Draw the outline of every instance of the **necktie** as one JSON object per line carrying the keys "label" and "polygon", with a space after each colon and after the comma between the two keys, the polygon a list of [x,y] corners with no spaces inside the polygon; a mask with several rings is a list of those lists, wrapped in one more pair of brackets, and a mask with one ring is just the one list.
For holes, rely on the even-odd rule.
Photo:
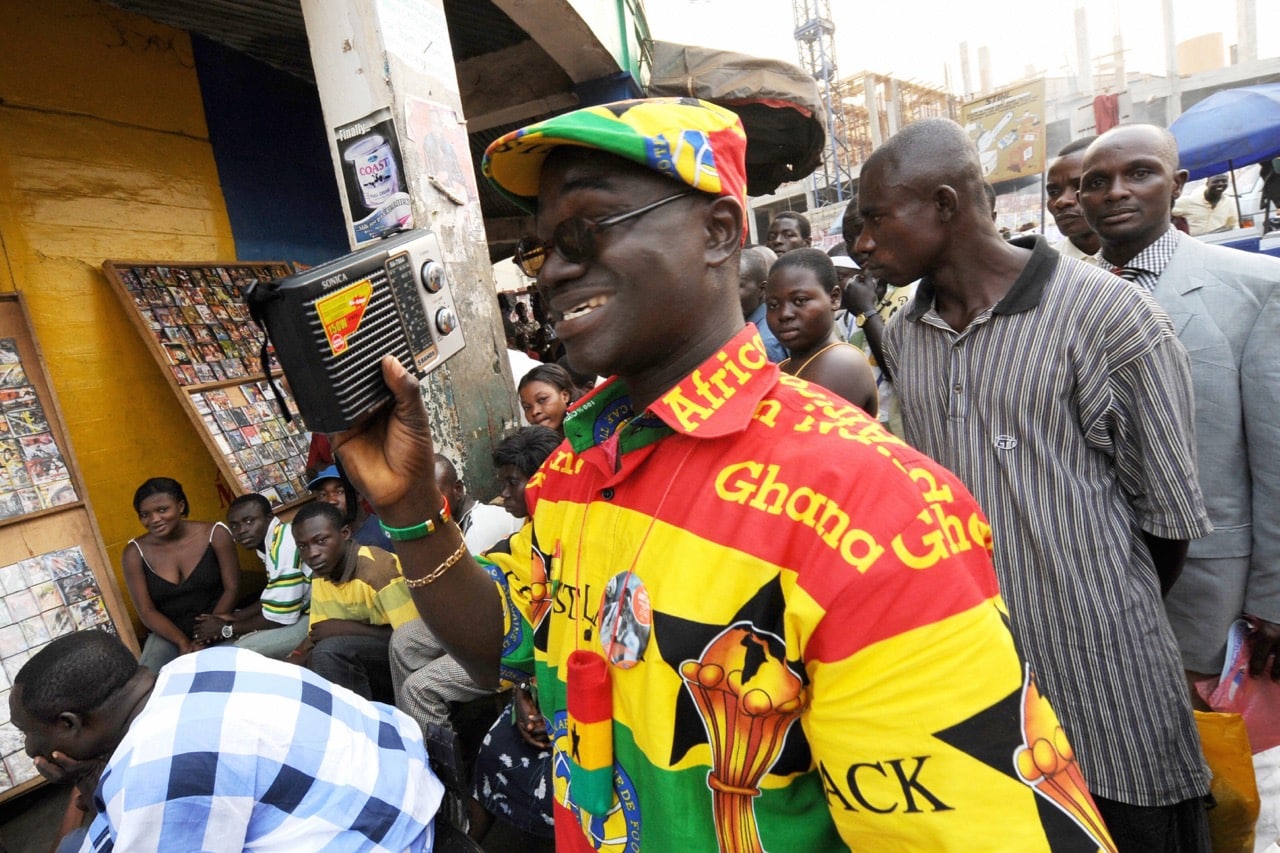
{"label": "necktie", "polygon": [[1123,266],[1111,268],[1111,273],[1131,282],[1135,282],[1140,274],[1140,270],[1134,268]]}

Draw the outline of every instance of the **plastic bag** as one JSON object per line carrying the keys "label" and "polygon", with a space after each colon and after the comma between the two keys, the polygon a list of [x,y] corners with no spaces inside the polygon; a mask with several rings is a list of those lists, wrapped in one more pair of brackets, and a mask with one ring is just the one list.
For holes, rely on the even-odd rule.
{"label": "plastic bag", "polygon": [[[1216,711],[1239,714],[1243,717],[1254,754],[1280,745],[1280,684],[1268,677],[1255,678],[1249,675],[1248,666],[1252,648],[1252,640],[1249,636],[1249,624],[1242,619],[1232,623],[1228,638],[1226,663],[1216,686],[1211,683],[1199,689],[1203,697],[1211,708]],[[1212,687],[1211,691],[1205,696],[1205,687]]]}
{"label": "plastic bag", "polygon": [[1214,853],[1252,853],[1254,844],[1254,830],[1261,805],[1256,786],[1250,746],[1243,720],[1239,714],[1195,711],[1195,719],[1200,736],[1203,753],[1212,773],[1211,793],[1217,803],[1208,813]]}

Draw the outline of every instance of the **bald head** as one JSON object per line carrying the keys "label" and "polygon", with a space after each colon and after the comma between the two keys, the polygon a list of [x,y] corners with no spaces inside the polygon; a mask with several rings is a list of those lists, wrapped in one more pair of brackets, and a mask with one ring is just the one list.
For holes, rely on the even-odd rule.
{"label": "bald head", "polygon": [[1177,171],[1179,158],[1176,138],[1166,128],[1149,124],[1135,124],[1113,128],[1095,139],[1086,150],[1085,157],[1086,168],[1090,159],[1090,155],[1109,148],[1123,148],[1127,150],[1141,151],[1149,156],[1156,157],[1172,171]]}
{"label": "bald head", "polygon": [[762,281],[768,277],[770,266],[766,261],[765,257],[754,247],[740,252],[740,272],[742,277],[748,277],[757,282]]}
{"label": "bald head", "polygon": [[442,483],[447,482],[451,483],[458,479],[456,468],[454,464],[448,457],[437,454],[435,460],[435,472],[437,480]]}
{"label": "bald head", "polygon": [[1078,198],[1086,219],[1101,240],[1105,259],[1117,266],[1126,263],[1170,229],[1172,203],[1180,194],[1188,173],[1178,169],[1177,141],[1166,129],[1152,125],[1129,125],[1112,129],[1095,140],[1085,152]]}
{"label": "bald head", "polygon": [[778,258],[777,253],[765,245],[756,245],[751,247],[749,251],[761,258],[765,266],[765,274],[767,275]]}
{"label": "bald head", "polygon": [[957,280],[960,272],[969,283],[981,276],[992,277],[996,261],[1013,251],[998,234],[990,212],[977,150],[960,125],[946,119],[930,119],[910,124],[872,154],[862,168],[857,205],[863,221],[850,250],[867,274],[880,282],[898,287],[945,269]]}
{"label": "bald head", "polygon": [[976,147],[960,125],[948,119],[932,118],[910,124],[873,153],[864,164],[863,175],[872,170],[886,185],[907,187],[918,195],[929,196],[940,186],[949,186],[958,194],[962,208],[972,208],[989,221],[990,215],[980,160]]}
{"label": "bald head", "polygon": [[457,517],[468,509],[472,501],[466,491],[464,483],[459,477],[455,464],[447,457],[437,453],[435,460],[435,475],[438,487],[441,492],[449,501],[452,514]]}
{"label": "bald head", "polygon": [[768,277],[770,266],[756,247],[744,249],[740,254],[739,297],[744,319],[749,319],[763,301],[765,283]]}

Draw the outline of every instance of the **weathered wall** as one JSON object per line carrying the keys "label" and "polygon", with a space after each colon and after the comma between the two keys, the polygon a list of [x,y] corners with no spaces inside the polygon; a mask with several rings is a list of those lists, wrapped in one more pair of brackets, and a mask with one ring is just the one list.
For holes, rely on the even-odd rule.
{"label": "weathered wall", "polygon": [[188,35],[92,0],[43,0],[39,3],[5,2],[0,7],[0,287],[20,290],[26,297],[110,557],[119,576],[119,557],[128,539],[142,532],[131,504],[132,492],[147,476],[172,475],[186,486],[193,518],[220,519],[216,467],[108,286],[99,268],[104,259],[161,260],[234,260],[235,252],[207,133]]}
{"label": "weathered wall", "polygon": [[347,231],[315,86],[191,31],[190,35],[210,142],[239,260],[282,260],[317,265],[348,252]]}

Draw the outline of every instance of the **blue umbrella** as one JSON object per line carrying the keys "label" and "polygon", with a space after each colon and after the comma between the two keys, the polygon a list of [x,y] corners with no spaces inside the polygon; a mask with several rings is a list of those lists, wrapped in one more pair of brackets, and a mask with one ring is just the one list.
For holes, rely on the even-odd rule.
{"label": "blue umbrella", "polygon": [[1280,82],[1218,91],[1194,105],[1173,122],[1169,129],[1177,140],[1181,167],[1189,170],[1191,180],[1218,174],[1235,168],[1280,156]]}

